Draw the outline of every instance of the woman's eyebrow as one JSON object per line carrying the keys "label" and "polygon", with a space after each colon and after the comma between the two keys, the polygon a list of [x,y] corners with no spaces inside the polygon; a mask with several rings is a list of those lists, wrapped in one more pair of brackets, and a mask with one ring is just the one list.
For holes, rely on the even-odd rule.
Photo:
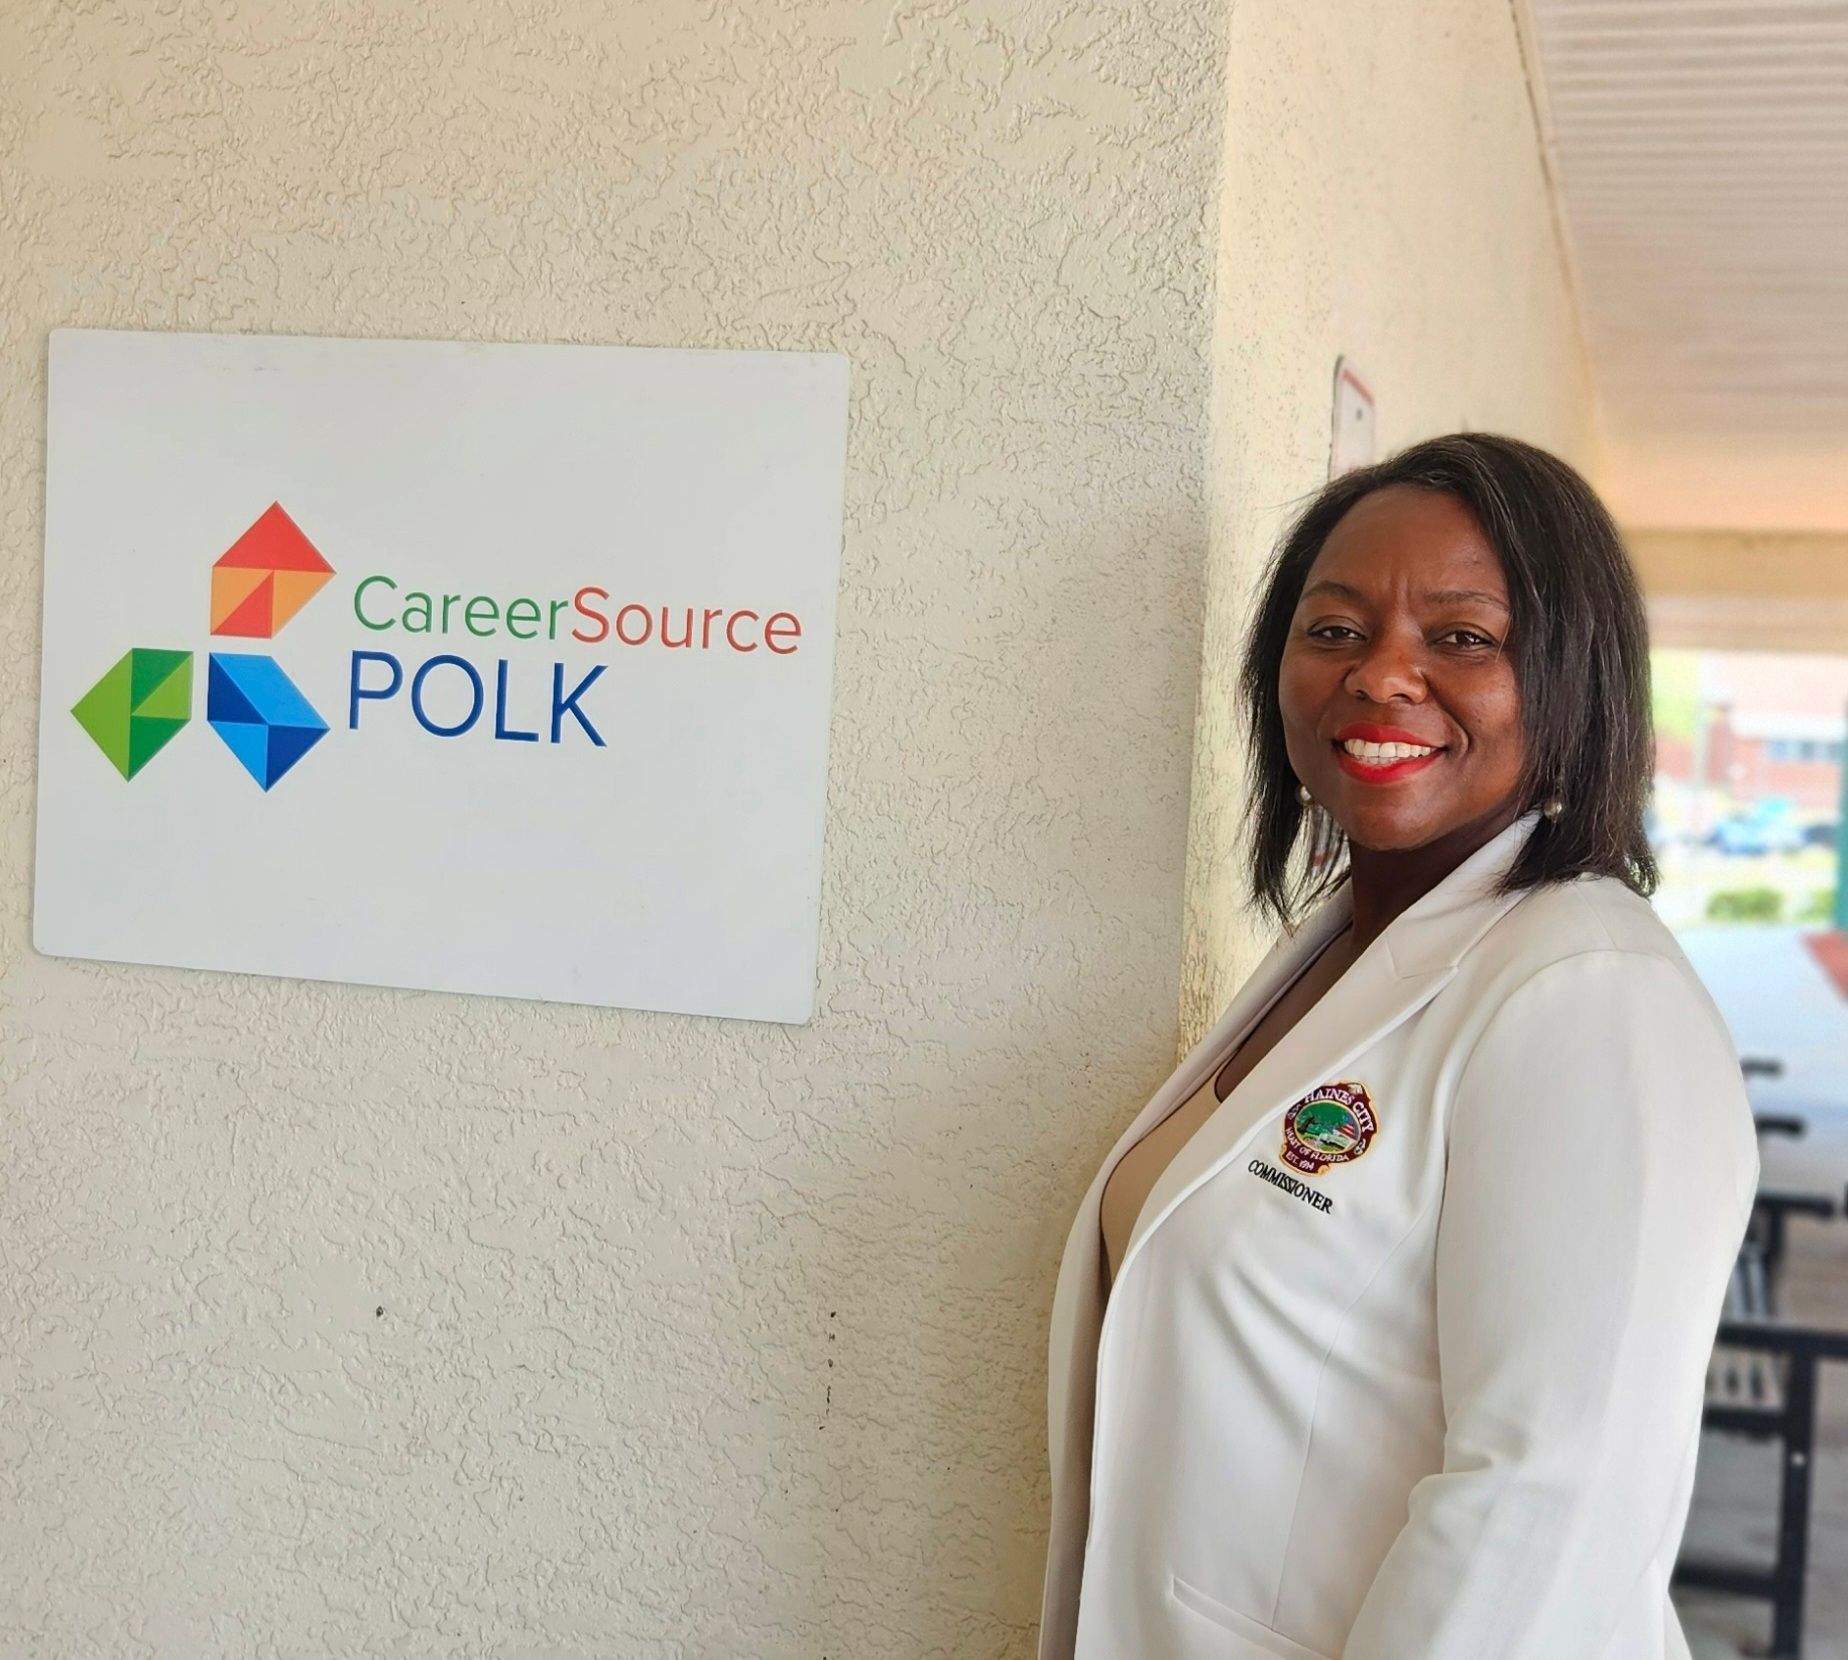
{"label": "woman's eyebrow", "polygon": [[[1420,597],[1428,603],[1449,604],[1474,601],[1485,603],[1508,612],[1510,608],[1505,598],[1486,591],[1467,589],[1446,589],[1426,592]],[[1357,601],[1364,601],[1366,596],[1354,586],[1331,579],[1320,579],[1303,589],[1302,599],[1320,593],[1326,593]]]}
{"label": "woman's eyebrow", "polygon": [[1448,589],[1428,592],[1423,596],[1426,600],[1440,604],[1448,604],[1474,601],[1489,604],[1506,612],[1510,608],[1505,598],[1485,591],[1464,589]]}

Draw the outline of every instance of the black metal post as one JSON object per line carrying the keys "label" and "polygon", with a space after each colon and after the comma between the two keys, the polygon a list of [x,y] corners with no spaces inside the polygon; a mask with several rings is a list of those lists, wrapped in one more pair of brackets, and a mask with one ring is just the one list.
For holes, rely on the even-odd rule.
{"label": "black metal post", "polygon": [[1817,1409],[1817,1355],[1800,1351],[1789,1355],[1785,1393],[1783,1450],[1778,1548],[1774,1576],[1772,1653],[1801,1660],[1811,1480]]}

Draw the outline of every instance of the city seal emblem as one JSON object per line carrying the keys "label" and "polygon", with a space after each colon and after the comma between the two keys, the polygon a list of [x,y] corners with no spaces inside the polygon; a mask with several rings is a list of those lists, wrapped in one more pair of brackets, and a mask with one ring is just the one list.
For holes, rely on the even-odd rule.
{"label": "city seal emblem", "polygon": [[1364,1085],[1355,1080],[1322,1084],[1294,1103],[1284,1115],[1281,1159],[1293,1169],[1309,1175],[1318,1175],[1327,1167],[1357,1160],[1367,1151],[1378,1128],[1377,1115]]}

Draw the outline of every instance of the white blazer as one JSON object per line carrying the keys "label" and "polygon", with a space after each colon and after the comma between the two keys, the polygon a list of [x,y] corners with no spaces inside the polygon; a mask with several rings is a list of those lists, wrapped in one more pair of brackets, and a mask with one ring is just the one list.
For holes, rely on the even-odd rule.
{"label": "white blazer", "polygon": [[1124,1132],[1085,1193],[1059,1271],[1051,1322],[1049,1400],[1052,1518],[1038,1652],[1042,1660],[1652,1660],[1688,1654],[1667,1590],[1690,1499],[1706,1364],[1759,1174],[1756,1141],[1734,1047],[1717,1009],[1654,910],[1613,878],[1585,877],[1507,898],[1487,891],[1538,820],[1529,812],[1393,921],[1189,1139],[1142,1206],[1106,1304],[1098,1213],[1100,1189],[1117,1159],[1212,1073],[1352,909],[1347,885],[1269,953],[1218,1021]]}

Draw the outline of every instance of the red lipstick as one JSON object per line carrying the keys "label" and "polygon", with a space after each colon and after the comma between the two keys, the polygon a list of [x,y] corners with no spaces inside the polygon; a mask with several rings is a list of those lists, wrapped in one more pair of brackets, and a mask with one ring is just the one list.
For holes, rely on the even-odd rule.
{"label": "red lipstick", "polygon": [[1333,740],[1339,743],[1352,739],[1375,743],[1404,743],[1430,747],[1443,747],[1434,740],[1397,727],[1360,722],[1345,725],[1336,732]]}
{"label": "red lipstick", "polygon": [[[1432,744],[1431,740],[1401,728],[1363,722],[1346,725],[1338,731],[1333,741],[1337,763],[1347,775],[1369,783],[1385,783],[1397,781],[1419,772],[1436,762],[1444,751],[1445,746]],[[1376,744],[1410,744],[1431,748],[1430,754],[1373,762],[1351,754],[1343,746],[1349,739]]]}

